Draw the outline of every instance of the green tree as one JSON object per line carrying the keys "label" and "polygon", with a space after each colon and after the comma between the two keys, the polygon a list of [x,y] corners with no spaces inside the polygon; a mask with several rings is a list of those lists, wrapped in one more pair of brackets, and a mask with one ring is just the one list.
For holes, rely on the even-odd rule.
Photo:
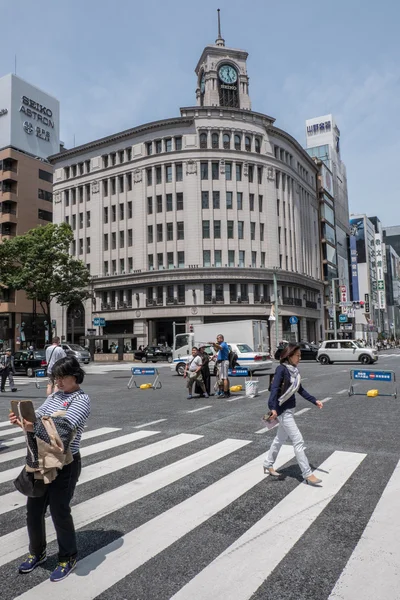
{"label": "green tree", "polygon": [[4,241],[0,246],[0,280],[3,286],[17,290],[23,290],[29,299],[38,301],[49,323],[51,323],[51,301],[56,300],[61,306],[67,306],[74,302],[82,301],[90,296],[88,288],[90,281],[90,274],[83,262],[69,255],[69,251],[73,238],[73,233],[69,225],[63,223],[58,225],[50,224],[32,229],[26,233]]}

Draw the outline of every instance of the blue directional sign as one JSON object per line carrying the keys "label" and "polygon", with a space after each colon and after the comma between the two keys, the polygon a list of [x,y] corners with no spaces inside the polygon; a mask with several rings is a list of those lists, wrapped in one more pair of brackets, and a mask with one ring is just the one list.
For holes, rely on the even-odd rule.
{"label": "blue directional sign", "polygon": [[347,315],[345,314],[340,314],[339,317],[339,322],[342,323],[347,323],[348,319]]}
{"label": "blue directional sign", "polygon": [[46,377],[46,370],[44,369],[38,369],[35,371],[35,375],[37,378],[41,378]]}
{"label": "blue directional sign", "polygon": [[105,318],[95,317],[93,320],[93,325],[96,326],[105,327],[106,323]]}
{"label": "blue directional sign", "polygon": [[289,319],[289,323],[292,325],[296,325],[298,322],[298,317],[294,316],[291,316]]}
{"label": "blue directional sign", "polygon": [[247,376],[249,373],[248,369],[246,368],[238,368],[234,369],[228,369],[228,375],[231,377]]}
{"label": "blue directional sign", "polygon": [[156,369],[154,368],[144,368],[132,367],[131,370],[132,374],[136,376],[147,375],[155,375],[156,371]]}
{"label": "blue directional sign", "polygon": [[391,382],[393,377],[393,371],[377,371],[361,370],[353,371],[353,378],[359,380],[380,381],[384,381]]}

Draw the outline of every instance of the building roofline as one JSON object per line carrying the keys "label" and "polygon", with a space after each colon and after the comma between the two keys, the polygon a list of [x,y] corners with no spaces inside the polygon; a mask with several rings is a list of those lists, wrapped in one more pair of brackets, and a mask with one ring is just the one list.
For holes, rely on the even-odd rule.
{"label": "building roofline", "polygon": [[230,114],[235,113],[239,115],[253,115],[265,120],[269,121],[268,127],[272,126],[276,119],[272,117],[265,114],[254,111],[241,108],[235,108],[220,106],[198,106],[180,107],[181,114],[188,111],[198,112],[196,113],[213,111],[222,112],[226,112]]}
{"label": "building roofline", "polygon": [[318,167],[310,156],[307,152],[295,138],[288,133],[281,129],[273,125],[268,130],[286,139],[296,146],[296,147],[308,162],[312,166],[314,170],[319,171]]}
{"label": "building roofline", "polygon": [[96,148],[109,145],[110,143],[118,141],[146,131],[159,128],[168,125],[176,126],[174,125],[193,124],[193,118],[186,118],[181,116],[172,118],[154,121],[125,130],[87,143],[70,149],[66,149],[49,157],[48,160],[53,164],[65,158],[80,154]]}
{"label": "building roofline", "polygon": [[226,58],[229,56],[229,52],[234,52],[236,56],[244,60],[246,60],[248,56],[248,52],[244,50],[233,48],[226,46],[219,46],[215,44],[208,44],[204,49],[195,68],[196,75],[198,75],[201,65],[204,60],[204,58],[207,53],[210,49],[213,53],[213,54],[217,54],[221,56],[221,58]]}

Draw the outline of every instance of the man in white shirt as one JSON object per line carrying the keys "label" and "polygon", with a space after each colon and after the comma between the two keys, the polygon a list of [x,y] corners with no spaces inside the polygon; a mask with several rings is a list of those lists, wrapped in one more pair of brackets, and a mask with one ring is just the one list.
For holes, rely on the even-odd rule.
{"label": "man in white shirt", "polygon": [[52,369],[54,364],[60,359],[66,357],[66,353],[65,352],[60,345],[60,338],[55,336],[52,340],[52,344],[46,350],[47,373],[48,377],[47,392],[47,397],[54,392],[58,391],[55,385],[54,379],[52,375]]}
{"label": "man in white shirt", "polygon": [[193,346],[192,351],[192,356],[189,360],[185,367],[184,376],[187,380],[186,386],[188,389],[188,399],[192,399],[192,388],[194,383],[198,383],[203,393],[205,398],[208,398],[209,396],[206,390],[201,371],[203,363],[202,357],[198,353],[198,348]]}

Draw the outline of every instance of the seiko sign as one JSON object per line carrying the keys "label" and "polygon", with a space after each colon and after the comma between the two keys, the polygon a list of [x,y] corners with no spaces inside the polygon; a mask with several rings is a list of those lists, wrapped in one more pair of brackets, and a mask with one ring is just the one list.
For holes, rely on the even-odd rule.
{"label": "seiko sign", "polygon": [[50,127],[54,129],[54,122],[52,119],[53,115],[52,111],[48,108],[29,98],[25,96],[22,96],[22,104],[20,108],[20,112],[23,112],[27,116],[41,123],[46,126]]}

